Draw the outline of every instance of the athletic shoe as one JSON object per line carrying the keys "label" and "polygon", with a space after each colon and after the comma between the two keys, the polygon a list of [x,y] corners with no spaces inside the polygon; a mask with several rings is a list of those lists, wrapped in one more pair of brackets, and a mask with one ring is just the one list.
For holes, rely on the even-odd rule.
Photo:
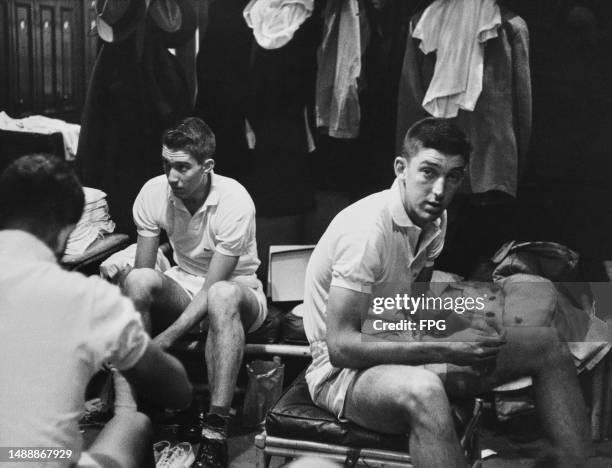
{"label": "athletic shoe", "polygon": [[165,440],[164,441],[160,441],[154,444],[153,447],[154,460],[156,464],[165,452],[169,450],[171,445],[169,441]]}
{"label": "athletic shoe", "polygon": [[195,466],[198,468],[228,468],[228,449],[226,437],[220,432],[208,427],[204,427],[202,430],[202,436],[198,453],[196,457],[196,461]]}
{"label": "athletic shoe", "polygon": [[181,442],[176,445],[164,450],[156,464],[156,468],[190,468],[195,459],[194,453],[191,444],[187,442]]}

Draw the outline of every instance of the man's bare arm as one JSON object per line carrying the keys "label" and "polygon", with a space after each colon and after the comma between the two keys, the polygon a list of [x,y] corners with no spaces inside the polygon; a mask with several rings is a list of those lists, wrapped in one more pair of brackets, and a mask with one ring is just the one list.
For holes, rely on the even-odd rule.
{"label": "man's bare arm", "polygon": [[151,401],[167,407],[181,409],[186,407],[190,404],[192,397],[192,388],[185,371],[182,365],[177,359],[163,351],[157,344],[151,341],[141,359],[131,368],[122,372],[135,389],[138,395],[146,395]]}
{"label": "man's bare arm", "polygon": [[202,288],[195,296],[192,301],[174,323],[154,339],[157,342],[164,348],[168,347],[195,325],[204,318],[207,312],[208,308],[207,300],[210,287],[217,282],[229,279],[237,264],[239,256],[228,256],[215,251],[212,258],[206,280]]}
{"label": "man's bare arm", "polygon": [[159,245],[159,237],[144,237],[139,235],[137,239],[137,245],[134,268],[154,268],[156,263],[157,256],[157,252]]}
{"label": "man's bare arm", "polygon": [[484,365],[493,360],[505,342],[503,338],[487,335],[472,329],[466,329],[442,339],[429,338],[425,341],[412,342],[373,341],[363,341],[361,333],[361,317],[364,317],[370,305],[370,295],[339,287],[331,286],[327,308],[327,343],[332,365],[344,368],[365,368],[385,364],[400,364],[417,365],[421,364],[447,362],[459,365]]}

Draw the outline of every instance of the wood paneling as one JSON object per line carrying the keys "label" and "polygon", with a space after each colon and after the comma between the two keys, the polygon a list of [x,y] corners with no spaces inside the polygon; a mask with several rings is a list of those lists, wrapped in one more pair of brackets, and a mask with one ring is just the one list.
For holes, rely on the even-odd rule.
{"label": "wood paneling", "polygon": [[10,55],[10,29],[9,6],[8,1],[0,0],[0,110],[9,108],[10,104],[10,97],[9,93],[10,81],[9,71]]}
{"label": "wood paneling", "polygon": [[43,112],[48,112],[53,110],[56,98],[56,93],[55,89],[57,79],[56,66],[55,66],[57,59],[55,51],[55,32],[57,28],[55,10],[52,5],[41,5],[39,11],[39,24],[41,40],[40,43],[40,76],[41,96],[43,108]]}
{"label": "wood paneling", "polygon": [[88,30],[90,26],[92,5],[91,0],[0,0],[0,109],[9,111],[11,115],[17,117],[33,114],[43,114],[78,120],[85,96],[86,80],[94,59]]}
{"label": "wood paneling", "polygon": [[15,4],[15,27],[16,73],[15,93],[17,113],[21,115],[33,111],[35,102],[34,83],[34,38],[33,9],[31,3],[22,3],[20,2]]}

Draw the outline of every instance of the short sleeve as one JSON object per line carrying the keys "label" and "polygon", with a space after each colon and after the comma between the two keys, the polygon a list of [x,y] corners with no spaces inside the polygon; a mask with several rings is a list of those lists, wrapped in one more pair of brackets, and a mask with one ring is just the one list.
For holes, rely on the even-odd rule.
{"label": "short sleeve", "polygon": [[109,284],[98,278],[88,278],[89,286],[94,292],[91,307],[88,317],[89,334],[86,338],[86,342],[90,350],[94,364],[97,368],[103,363],[110,361],[117,369],[124,370],[133,367],[143,355],[148,345],[150,339],[144,328],[140,314],[136,311],[131,301],[121,294],[120,290],[115,286]]}
{"label": "short sleeve", "polygon": [[440,218],[440,231],[438,235],[434,238],[428,247],[427,252],[427,259],[425,267],[433,267],[435,260],[441,253],[443,249],[446,232],[447,220],[445,211]]}
{"label": "short sleeve", "polygon": [[216,240],[215,250],[222,254],[230,256],[240,256],[248,253],[251,244],[255,239],[256,224],[255,219],[255,208],[252,200],[244,188],[240,187],[239,191],[223,200],[223,206],[218,207],[217,218],[214,227],[214,232]]}
{"label": "short sleeve", "polygon": [[378,253],[374,243],[367,233],[359,232],[353,232],[349,233],[345,233],[338,239],[332,254],[332,276],[331,285],[341,287],[359,292],[367,293],[371,293],[372,287],[380,273],[381,267],[381,257]]}
{"label": "short sleeve", "polygon": [[145,237],[155,237],[159,236],[161,229],[160,211],[164,205],[162,196],[165,196],[164,187],[159,184],[152,184],[153,180],[146,183],[140,191],[133,205],[133,217],[137,230],[138,235]]}

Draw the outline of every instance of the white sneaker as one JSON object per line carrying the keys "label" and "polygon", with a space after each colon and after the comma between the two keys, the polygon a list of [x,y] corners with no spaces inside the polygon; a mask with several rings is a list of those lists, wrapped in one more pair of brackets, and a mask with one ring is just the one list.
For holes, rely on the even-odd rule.
{"label": "white sneaker", "polygon": [[195,456],[191,444],[187,442],[181,442],[174,446],[164,450],[156,464],[156,468],[190,468],[195,460]]}
{"label": "white sneaker", "polygon": [[165,440],[157,442],[153,446],[153,448],[154,460],[156,464],[162,456],[167,450],[169,450],[171,445],[169,441]]}

